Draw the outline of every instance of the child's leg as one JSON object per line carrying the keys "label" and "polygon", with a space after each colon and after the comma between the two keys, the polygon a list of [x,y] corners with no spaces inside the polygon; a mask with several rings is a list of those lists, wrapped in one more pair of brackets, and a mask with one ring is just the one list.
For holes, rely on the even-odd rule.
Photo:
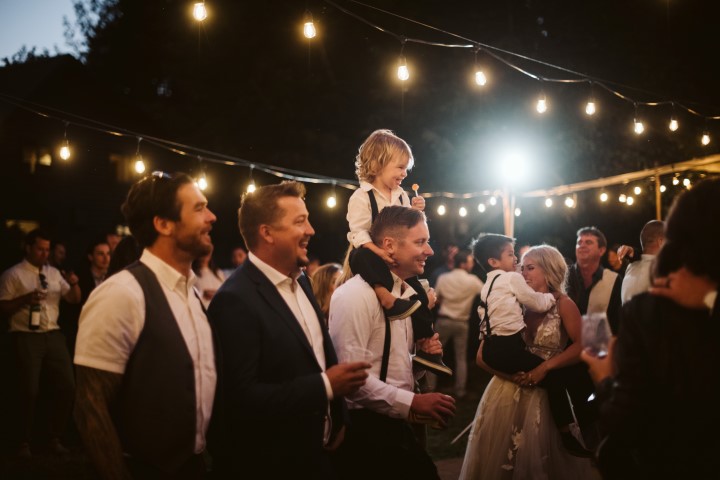
{"label": "child's leg", "polygon": [[507,336],[493,335],[484,338],[483,349],[483,361],[492,368],[501,372],[509,374],[514,374],[521,371],[528,372],[541,364],[544,360],[526,350],[526,345],[522,337],[522,333],[520,332]]}
{"label": "child's leg", "polygon": [[407,284],[415,290],[417,294],[417,299],[421,302],[422,306],[413,313],[411,318],[413,329],[414,340],[416,341],[420,339],[429,338],[434,335],[433,320],[433,316],[431,311],[428,307],[429,300],[425,291],[417,276],[405,280]]}

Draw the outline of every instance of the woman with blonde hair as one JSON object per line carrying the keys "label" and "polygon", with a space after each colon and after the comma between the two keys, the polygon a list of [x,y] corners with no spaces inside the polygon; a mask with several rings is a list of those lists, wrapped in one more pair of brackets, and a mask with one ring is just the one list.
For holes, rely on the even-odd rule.
{"label": "woman with blonde hair", "polygon": [[329,263],[318,267],[311,277],[311,284],[317,301],[325,317],[327,323],[329,313],[330,301],[332,294],[337,286],[339,278],[342,272],[342,266],[337,263]]}

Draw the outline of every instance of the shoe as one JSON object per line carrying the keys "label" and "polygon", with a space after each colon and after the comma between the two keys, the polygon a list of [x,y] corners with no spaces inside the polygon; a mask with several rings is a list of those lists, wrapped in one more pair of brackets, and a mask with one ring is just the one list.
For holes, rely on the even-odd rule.
{"label": "shoe", "polygon": [[590,450],[586,449],[569,431],[567,432],[560,432],[562,442],[565,449],[572,455],[578,457],[588,458],[592,458],[595,454]]}
{"label": "shoe", "polygon": [[421,306],[421,302],[417,300],[410,300],[398,298],[395,301],[392,307],[388,309],[384,309],[385,316],[390,320],[400,320],[408,317]]}
{"label": "shoe", "polygon": [[59,455],[65,455],[70,453],[70,450],[63,445],[58,438],[54,438],[50,440],[49,446],[52,453]]}
{"label": "shoe", "polygon": [[18,447],[16,452],[16,456],[18,459],[28,461],[32,459],[32,455],[29,443],[23,441]]}
{"label": "shoe", "polygon": [[437,375],[452,376],[453,374],[452,370],[443,363],[441,354],[430,354],[422,350],[418,349],[416,354],[413,358],[413,361],[428,371]]}

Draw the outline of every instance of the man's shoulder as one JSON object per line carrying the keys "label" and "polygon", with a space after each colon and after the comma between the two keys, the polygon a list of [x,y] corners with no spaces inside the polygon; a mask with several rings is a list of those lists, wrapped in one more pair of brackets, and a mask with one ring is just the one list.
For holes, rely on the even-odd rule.
{"label": "man's shoulder", "polygon": [[336,288],[331,301],[337,305],[345,305],[356,308],[362,305],[379,305],[379,302],[372,287],[366,282],[362,278],[358,273],[355,276]]}
{"label": "man's shoulder", "polygon": [[3,271],[0,275],[0,281],[5,281],[10,278],[11,278],[16,275],[20,268],[21,268],[22,262],[18,262],[20,263],[15,264]]}

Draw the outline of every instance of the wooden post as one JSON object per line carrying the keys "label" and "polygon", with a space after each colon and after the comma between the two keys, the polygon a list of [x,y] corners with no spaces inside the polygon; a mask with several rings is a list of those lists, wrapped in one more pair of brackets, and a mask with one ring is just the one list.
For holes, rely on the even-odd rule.
{"label": "wooden post", "polygon": [[504,234],[509,237],[514,238],[514,226],[515,196],[506,185],[503,190],[503,210],[504,230]]}
{"label": "wooden post", "polygon": [[655,178],[655,192],[656,214],[656,220],[662,220],[662,203],[660,187],[661,187],[660,175],[656,173]]}

